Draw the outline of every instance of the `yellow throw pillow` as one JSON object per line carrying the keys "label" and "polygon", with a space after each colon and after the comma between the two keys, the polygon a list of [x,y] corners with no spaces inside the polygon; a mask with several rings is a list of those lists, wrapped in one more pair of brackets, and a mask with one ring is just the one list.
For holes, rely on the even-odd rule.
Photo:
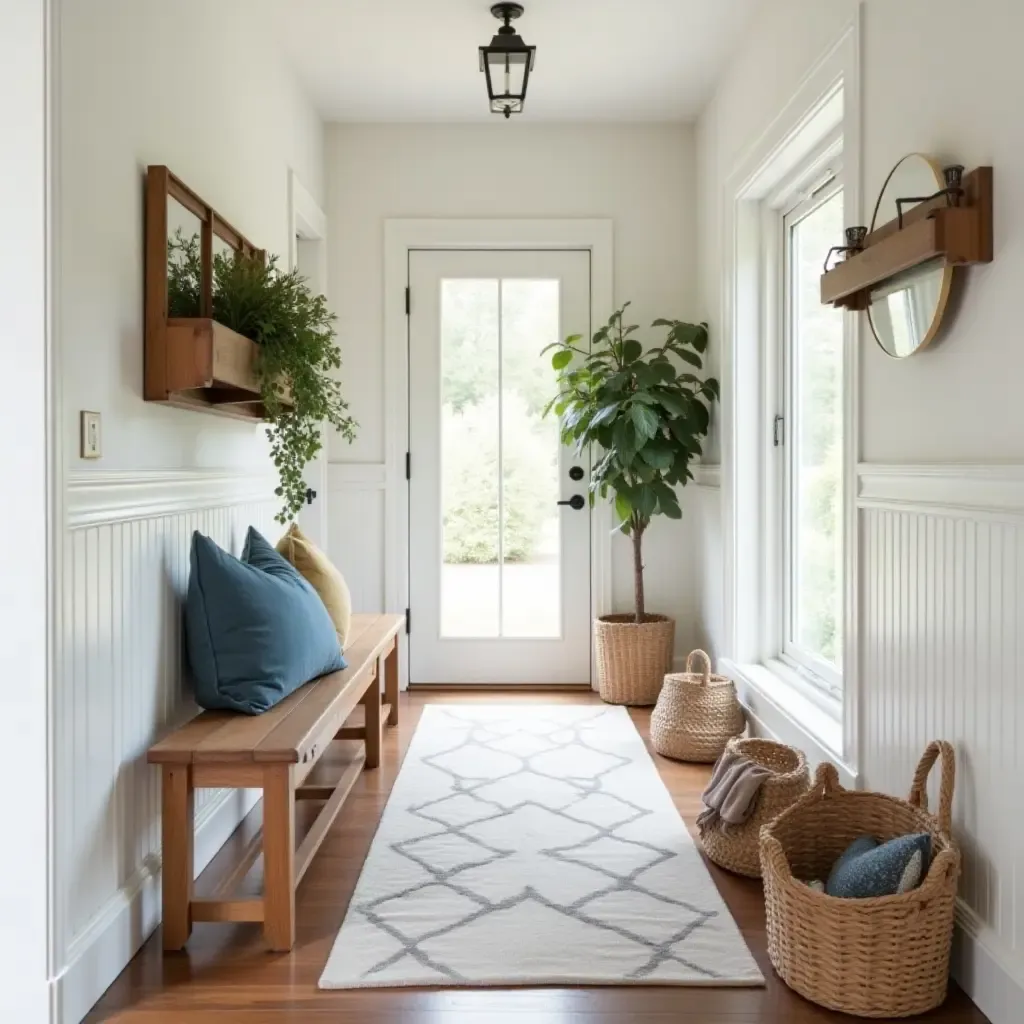
{"label": "yellow throw pillow", "polygon": [[336,629],[342,648],[346,645],[351,622],[352,610],[351,593],[341,573],[320,549],[302,533],[297,525],[293,523],[277,545],[277,550],[314,588],[323,602]]}

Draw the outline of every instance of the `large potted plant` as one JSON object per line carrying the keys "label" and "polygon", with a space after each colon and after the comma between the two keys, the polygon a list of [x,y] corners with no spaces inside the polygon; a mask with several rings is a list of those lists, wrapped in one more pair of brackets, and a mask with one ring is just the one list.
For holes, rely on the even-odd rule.
{"label": "large potted plant", "polygon": [[562,441],[581,454],[590,449],[593,461],[589,499],[613,497],[617,529],[632,539],[635,607],[632,613],[601,616],[595,623],[596,661],[600,696],[609,703],[653,705],[672,662],[675,620],[665,615],[649,613],[645,607],[643,537],[656,514],[679,520],[682,515],[676,489],[692,479],[691,462],[699,457],[710,423],[710,405],[720,396],[718,380],[699,376],[708,339],[707,325],[658,318],[651,327],[665,329],[665,341],[646,350],[634,335],[638,325],[624,325],[625,304],[594,335],[590,351],[579,344],[583,336],[575,335],[553,345],[552,367],[557,371],[559,392],[544,412],[559,415]]}
{"label": "large potted plant", "polygon": [[[283,524],[295,518],[307,499],[303,469],[322,450],[324,425],[332,427],[351,442],[357,427],[341,394],[341,386],[334,373],[342,365],[334,331],[335,318],[322,295],[315,294],[298,271],[281,272],[275,255],[268,260],[235,252],[224,252],[213,255],[212,310],[215,321],[258,343],[258,357],[255,364],[279,485],[275,491],[283,506],[275,518]],[[168,304],[170,317],[195,317],[199,315],[201,272],[199,236],[187,237],[179,230],[168,242]]]}

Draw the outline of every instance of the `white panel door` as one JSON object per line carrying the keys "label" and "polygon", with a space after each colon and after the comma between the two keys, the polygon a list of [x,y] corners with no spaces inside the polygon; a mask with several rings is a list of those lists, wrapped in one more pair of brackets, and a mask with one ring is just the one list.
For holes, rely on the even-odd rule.
{"label": "white panel door", "polygon": [[571,333],[590,338],[590,256],[588,251],[418,251],[410,252],[409,273],[411,304],[409,332],[410,408],[410,682],[473,684],[590,683],[591,617],[589,463],[559,443],[557,418],[540,416],[557,387],[546,345]]}

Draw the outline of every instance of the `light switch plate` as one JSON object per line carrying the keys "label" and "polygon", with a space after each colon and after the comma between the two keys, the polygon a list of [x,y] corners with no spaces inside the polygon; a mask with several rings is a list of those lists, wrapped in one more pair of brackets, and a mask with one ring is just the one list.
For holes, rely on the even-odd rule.
{"label": "light switch plate", "polygon": [[101,438],[101,416],[99,412],[81,411],[81,459],[99,459],[102,453]]}

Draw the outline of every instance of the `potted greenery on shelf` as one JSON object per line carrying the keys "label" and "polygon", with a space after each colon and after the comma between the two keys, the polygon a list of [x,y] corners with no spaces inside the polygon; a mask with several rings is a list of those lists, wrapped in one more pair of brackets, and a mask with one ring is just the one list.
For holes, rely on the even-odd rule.
{"label": "potted greenery on shelf", "polygon": [[[303,469],[322,450],[322,430],[328,424],[350,441],[354,439],[357,424],[347,412],[340,385],[331,372],[341,367],[340,352],[335,340],[335,315],[328,310],[325,297],[313,293],[299,271],[283,272],[277,268],[277,256],[266,259],[237,252],[222,252],[213,256],[213,320],[258,343],[258,356],[255,366],[271,442],[271,454],[281,482],[275,492],[284,504],[276,519],[283,524],[295,518],[307,498]],[[168,242],[168,312],[171,317],[198,317],[200,308],[201,256],[198,236],[187,237],[179,230]]]}
{"label": "potted greenery on shelf", "polygon": [[666,329],[665,342],[646,351],[633,335],[638,325],[624,326],[625,303],[594,335],[590,351],[578,345],[583,336],[575,335],[553,345],[552,364],[558,375],[559,392],[544,412],[560,416],[561,438],[581,454],[590,449],[594,462],[590,485],[590,502],[613,495],[617,529],[632,539],[635,605],[633,613],[601,616],[595,624],[596,663],[601,698],[611,703],[653,705],[672,662],[675,621],[665,615],[649,614],[645,608],[643,538],[655,514],[679,520],[682,514],[675,488],[693,478],[690,463],[700,456],[710,421],[710,406],[719,396],[718,380],[699,377],[708,340],[707,324],[658,319],[651,326]]}

